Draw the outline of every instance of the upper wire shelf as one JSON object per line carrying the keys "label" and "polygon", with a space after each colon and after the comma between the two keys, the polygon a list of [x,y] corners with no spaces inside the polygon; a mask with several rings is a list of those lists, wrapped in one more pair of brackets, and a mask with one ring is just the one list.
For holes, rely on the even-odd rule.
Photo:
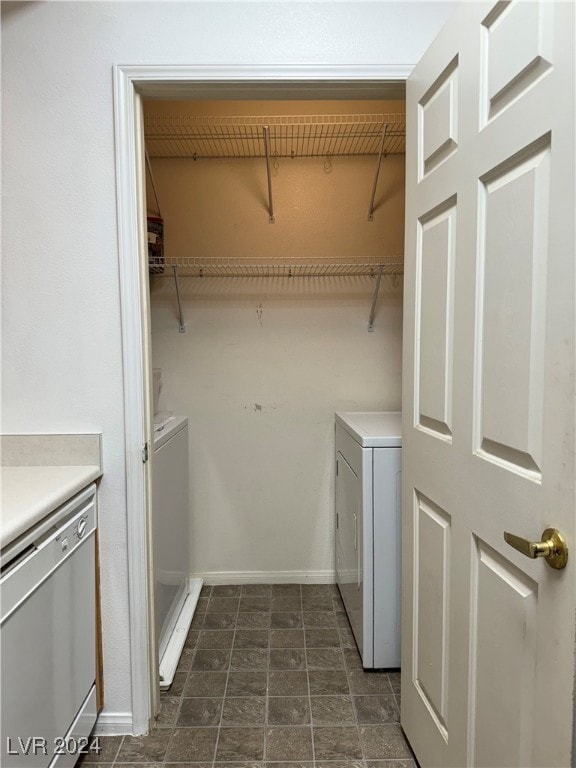
{"label": "upper wire shelf", "polygon": [[266,157],[266,141],[263,128],[268,128],[270,155],[281,158],[376,155],[381,151],[384,155],[405,153],[406,122],[404,113],[380,114],[271,116],[212,116],[208,117],[174,116],[146,116],[144,122],[147,149],[151,157],[223,158]]}
{"label": "upper wire shelf", "polygon": [[158,259],[149,263],[150,274],[172,276],[175,268],[180,276],[209,277],[324,277],[347,276],[388,276],[401,275],[403,271],[403,256],[393,257],[361,258],[357,260],[328,258],[295,258],[290,260],[225,258],[221,259],[209,258],[187,257]]}

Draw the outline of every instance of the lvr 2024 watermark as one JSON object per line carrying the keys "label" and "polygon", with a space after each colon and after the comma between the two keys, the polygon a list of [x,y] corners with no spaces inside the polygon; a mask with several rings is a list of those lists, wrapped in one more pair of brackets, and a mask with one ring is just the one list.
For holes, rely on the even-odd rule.
{"label": "lvr 2024 watermark", "polygon": [[102,749],[99,742],[99,737],[57,737],[52,740],[37,736],[18,737],[7,736],[6,741],[6,751],[8,755],[17,756],[46,755],[80,755],[92,753],[99,755]]}

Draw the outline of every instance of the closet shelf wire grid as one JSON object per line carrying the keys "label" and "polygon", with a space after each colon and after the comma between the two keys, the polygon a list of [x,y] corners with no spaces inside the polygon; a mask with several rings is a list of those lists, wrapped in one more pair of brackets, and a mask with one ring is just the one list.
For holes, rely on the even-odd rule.
{"label": "closet shelf wire grid", "polygon": [[209,117],[173,116],[147,116],[144,120],[147,149],[151,157],[162,158],[176,157],[197,159],[265,157],[264,128],[268,126],[271,158],[322,157],[378,155],[384,129],[383,155],[405,153],[405,113],[385,114],[270,116],[213,116]]}
{"label": "closet shelf wire grid", "polygon": [[353,261],[349,259],[341,260],[330,258],[280,260],[268,259],[245,259],[237,258],[215,259],[206,259],[191,257],[178,258],[170,257],[163,260],[150,261],[150,274],[158,276],[173,276],[175,268],[180,276],[207,277],[325,277],[348,276],[394,276],[403,274],[403,257],[398,256],[385,258],[365,258]]}

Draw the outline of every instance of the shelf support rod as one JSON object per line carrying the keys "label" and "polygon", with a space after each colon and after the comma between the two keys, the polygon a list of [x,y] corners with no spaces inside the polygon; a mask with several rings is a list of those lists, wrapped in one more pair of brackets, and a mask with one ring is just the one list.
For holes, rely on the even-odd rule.
{"label": "shelf support rod", "polygon": [[373,221],[374,217],[374,205],[381,163],[382,158],[387,127],[387,123],[384,123],[381,138],[375,174],[371,196],[368,217],[368,221]]}
{"label": "shelf support rod", "polygon": [[180,334],[185,332],[185,328],[182,311],[179,289],[177,267],[173,265],[173,271],[175,287],[177,304],[178,309],[179,329]]}
{"label": "shelf support rod", "polygon": [[381,265],[378,273],[376,277],[376,281],[372,303],[369,318],[368,328],[368,332],[374,332],[374,319],[379,290],[381,280],[384,268],[384,265]]}
{"label": "shelf support rod", "polygon": [[263,126],[263,130],[267,173],[268,192],[269,204],[269,223],[275,223],[273,204],[271,171],[270,166],[270,149],[269,126]]}
{"label": "shelf support rod", "polygon": [[156,203],[156,208],[161,219],[162,217],[154,176],[152,170],[149,154],[147,148],[145,148],[145,156],[147,169],[149,174],[153,191]]}

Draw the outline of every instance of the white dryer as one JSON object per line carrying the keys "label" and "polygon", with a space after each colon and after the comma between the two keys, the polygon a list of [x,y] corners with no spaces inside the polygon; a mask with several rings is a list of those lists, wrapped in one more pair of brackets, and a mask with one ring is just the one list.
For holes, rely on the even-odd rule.
{"label": "white dryer", "polygon": [[336,566],[337,582],[365,668],[400,668],[400,617],[401,485],[401,412],[337,412],[336,417]]}

